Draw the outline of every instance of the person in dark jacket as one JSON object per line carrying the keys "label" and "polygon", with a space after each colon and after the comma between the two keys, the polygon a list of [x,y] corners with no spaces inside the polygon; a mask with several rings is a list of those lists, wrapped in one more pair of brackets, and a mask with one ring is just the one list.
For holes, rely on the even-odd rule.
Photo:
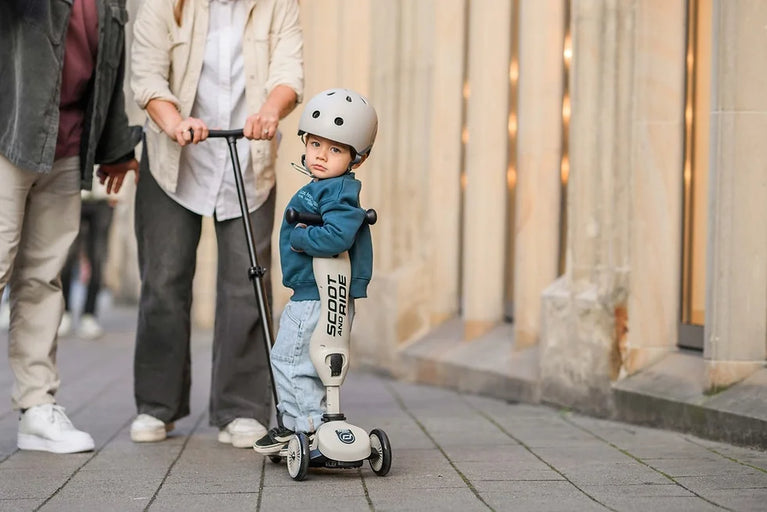
{"label": "person in dark jacket", "polygon": [[283,216],[279,240],[283,284],[293,290],[293,295],[283,311],[275,344],[270,354],[282,425],[273,428],[253,445],[254,449],[260,454],[276,454],[284,447],[295,432],[313,433],[320,425],[325,411],[326,389],[310,358],[310,341],[320,315],[320,297],[313,270],[314,257],[328,258],[348,250],[351,266],[349,329],[353,318],[353,299],[366,297],[368,284],[372,276],[373,254],[369,227],[365,222],[366,212],[360,206],[361,184],[351,170],[360,166],[368,156],[374,142],[378,125],[376,112],[366,99],[357,93],[346,89],[330,89],[319,94],[308,102],[299,121],[299,135],[304,137],[306,152],[302,159],[306,170],[313,179],[298,191],[288,203],[287,208],[298,212],[321,215],[322,226],[291,225]]}
{"label": "person in dark jacket", "polygon": [[69,453],[92,450],[95,444],[90,434],[76,429],[54,398],[60,382],[56,366],[57,331],[64,306],[60,275],[70,246],[78,232],[80,217],[80,188],[91,189],[94,164],[100,164],[98,175],[111,191],[119,189],[127,172],[139,169],[133,150],[140,139],[141,127],[129,127],[123,97],[125,0],[0,0],[0,174],[0,293],[9,284],[11,309],[8,354],[14,377],[11,405],[21,411],[17,439],[19,449]]}

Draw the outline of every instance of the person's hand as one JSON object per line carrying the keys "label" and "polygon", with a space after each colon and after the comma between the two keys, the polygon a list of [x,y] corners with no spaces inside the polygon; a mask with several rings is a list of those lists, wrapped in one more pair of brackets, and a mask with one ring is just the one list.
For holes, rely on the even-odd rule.
{"label": "person's hand", "polygon": [[101,184],[106,186],[106,190],[108,194],[112,193],[117,194],[121,188],[126,175],[130,171],[134,171],[135,174],[134,183],[138,183],[139,177],[139,165],[137,160],[134,158],[124,162],[112,164],[101,164],[97,171],[97,176]]}
{"label": "person's hand", "polygon": [[185,146],[189,144],[196,144],[204,140],[208,137],[209,131],[207,126],[202,120],[192,117],[188,117],[175,125],[168,134],[172,138],[181,146]]}
{"label": "person's hand", "polygon": [[[295,229],[306,229],[307,225],[303,223],[297,223],[294,228]],[[291,251],[299,253],[303,253],[304,251],[299,249],[295,249],[292,245],[290,247]]]}
{"label": "person's hand", "polygon": [[279,111],[270,108],[265,104],[258,113],[252,115],[247,118],[243,128],[243,133],[246,138],[253,140],[270,140],[276,135],[279,123]]}

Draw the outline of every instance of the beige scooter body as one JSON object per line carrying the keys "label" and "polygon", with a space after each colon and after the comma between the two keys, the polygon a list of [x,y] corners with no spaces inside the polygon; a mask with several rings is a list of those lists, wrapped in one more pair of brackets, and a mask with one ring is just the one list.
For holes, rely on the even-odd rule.
{"label": "beige scooter body", "polygon": [[326,416],[330,421],[323,422],[317,430],[313,443],[323,456],[337,461],[350,462],[366,460],[370,455],[371,451],[370,439],[364,430],[345,421],[340,410],[340,387],[346,376],[349,365],[349,356],[351,320],[350,316],[351,310],[349,291],[351,277],[349,255],[345,252],[333,258],[313,258],[313,268],[319,291],[321,307],[319,321],[310,341],[310,357],[320,378],[327,389]]}

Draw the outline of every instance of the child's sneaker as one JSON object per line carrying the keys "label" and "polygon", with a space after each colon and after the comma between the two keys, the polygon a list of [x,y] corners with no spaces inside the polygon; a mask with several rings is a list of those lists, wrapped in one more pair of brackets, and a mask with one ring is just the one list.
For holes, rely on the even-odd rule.
{"label": "child's sneaker", "polygon": [[282,448],[286,446],[291,437],[295,434],[295,432],[282,426],[278,426],[269,430],[266,435],[256,441],[253,445],[253,449],[257,452],[264,455],[276,454],[279,453]]}

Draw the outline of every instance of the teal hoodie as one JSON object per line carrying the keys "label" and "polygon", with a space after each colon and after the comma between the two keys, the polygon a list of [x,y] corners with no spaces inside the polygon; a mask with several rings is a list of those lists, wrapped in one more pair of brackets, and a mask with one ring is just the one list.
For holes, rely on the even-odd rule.
{"label": "teal hoodie", "polygon": [[313,257],[331,257],[348,250],[350,255],[352,276],[350,294],[352,298],[367,297],[367,287],[372,275],[373,250],[369,226],[365,222],[365,211],[359,205],[361,182],[356,179],[352,171],[334,178],[312,181],[297,191],[289,202],[286,209],[291,208],[301,213],[319,214],[323,220],[323,225],[303,228],[287,223],[284,216],[281,224],[279,245],[284,285],[294,290],[292,301],[319,300],[319,294],[313,274],[312,261]]}

